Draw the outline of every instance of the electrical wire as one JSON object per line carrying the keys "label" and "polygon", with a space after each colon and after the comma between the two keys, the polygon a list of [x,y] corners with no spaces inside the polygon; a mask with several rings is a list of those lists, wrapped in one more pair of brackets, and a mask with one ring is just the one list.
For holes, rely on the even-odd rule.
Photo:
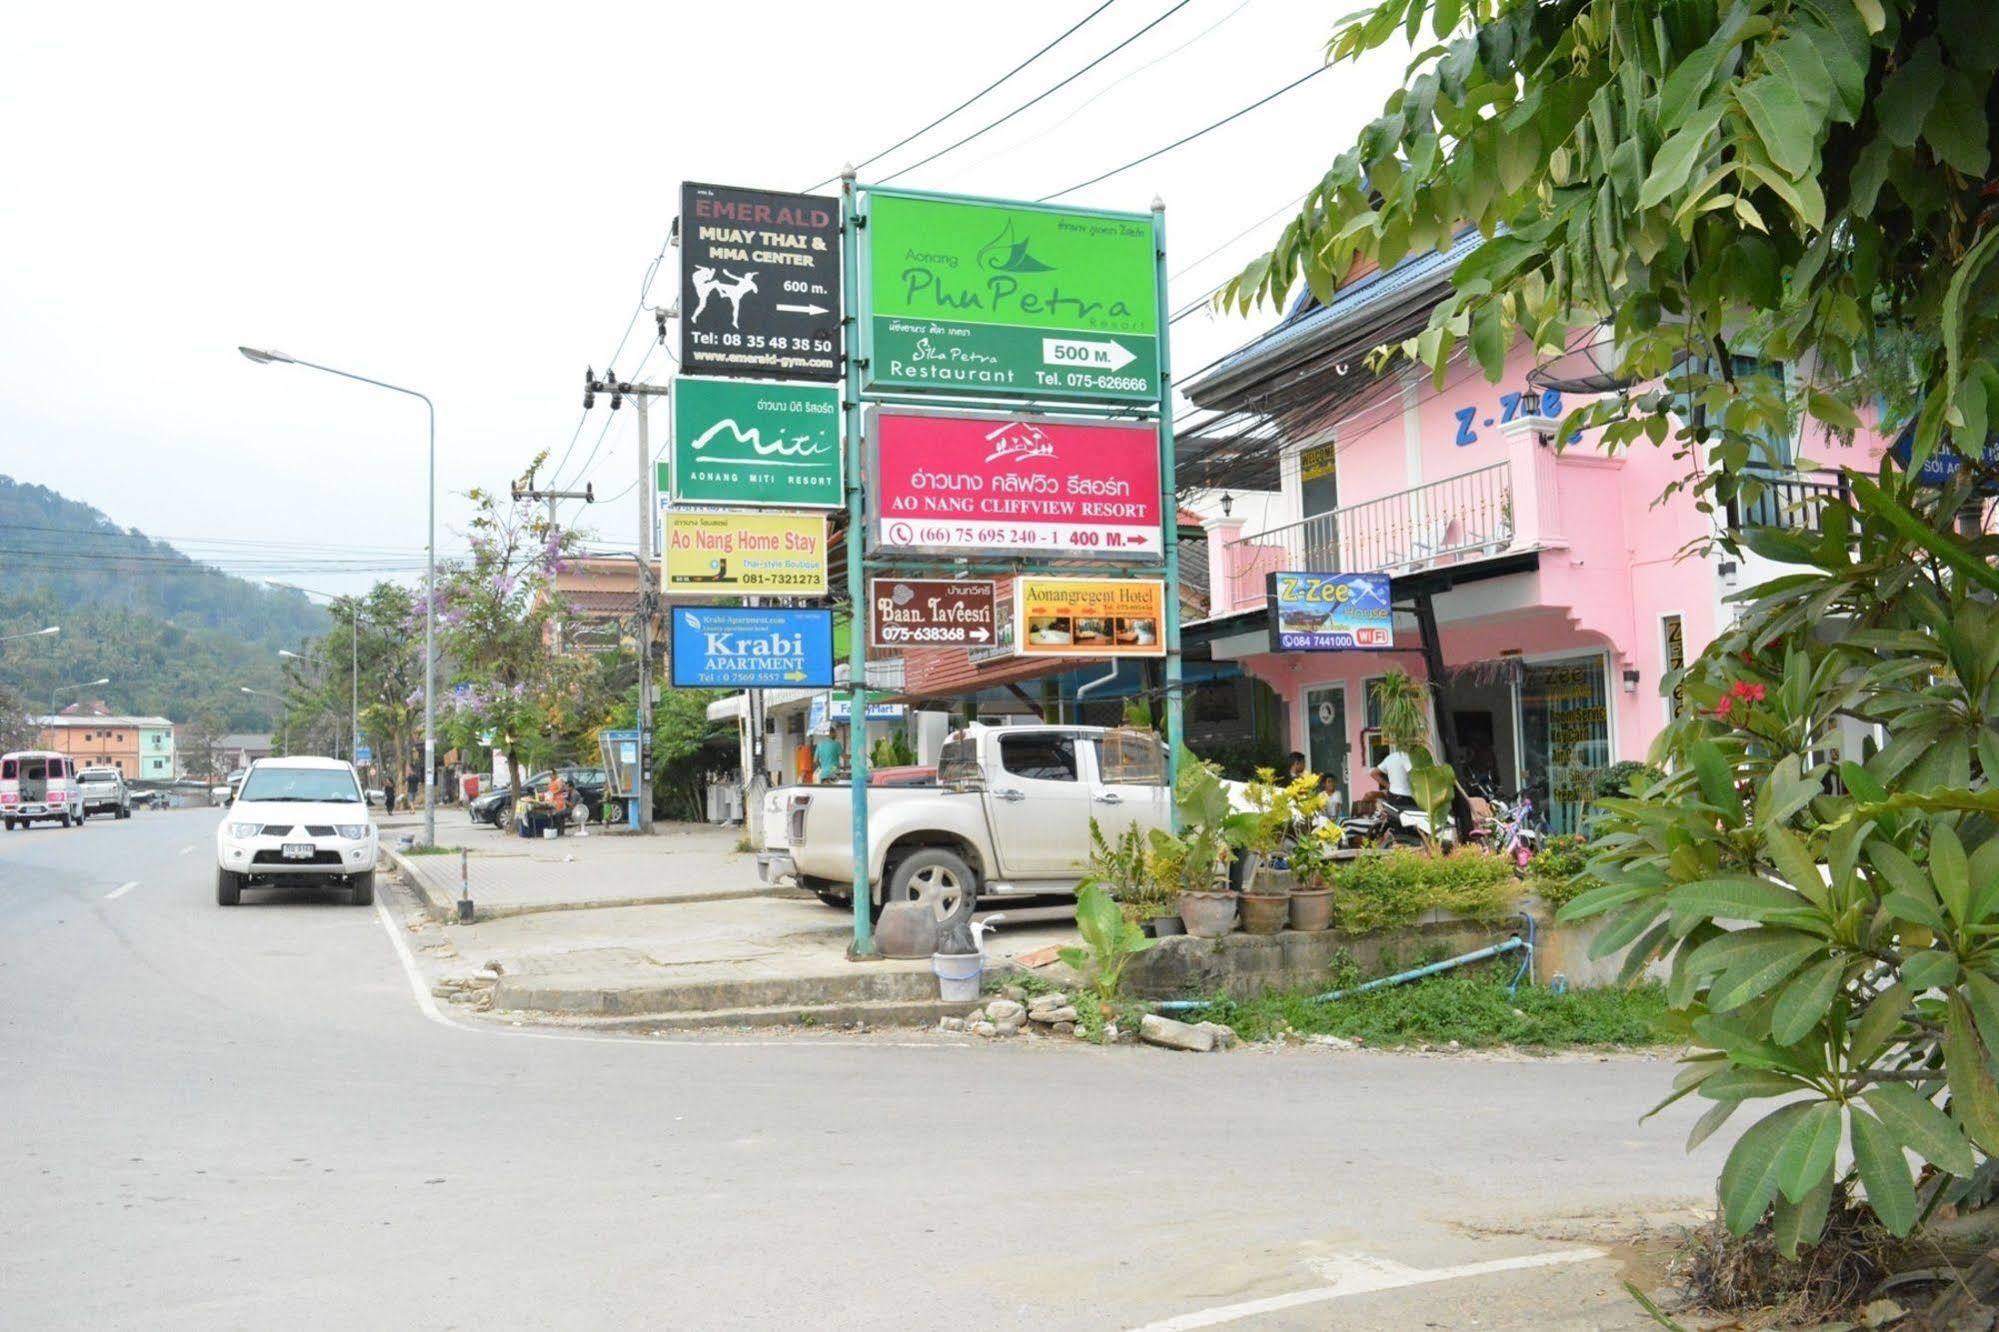
{"label": "electrical wire", "polygon": [[[941,116],[887,148],[856,164],[856,170],[866,167],[896,151],[958,114],[1024,70],[1111,6],[1117,0],[1105,0],[1080,20],[1019,64]],[[809,193],[839,179],[837,174],[808,187],[800,193]]]}
{"label": "electrical wire", "polygon": [[1104,181],[1176,149],[1234,121],[1280,97],[1331,69],[1331,65],[1322,65],[1258,100],[1198,130],[1131,161],[1074,185],[1039,198],[1036,202],[1048,202]]}
{"label": "electrical wire", "polygon": [[1126,38],[1053,86],[986,125],[922,159],[882,178],[875,184],[885,184],[931,163],[980,137],[1044,100],[1128,46],[1186,6],[1192,0],[1178,0],[1168,9]]}
{"label": "electrical wire", "polygon": [[1131,79],[1140,75],[1195,45],[1246,10],[1256,0],[1241,0],[1230,11],[1191,38],[1150,61],[1125,73],[1070,109],[1049,126],[1024,138],[991,152],[969,164],[965,169],[972,170],[1044,140],[1059,130],[1068,128],[1076,117],[1093,104]]}

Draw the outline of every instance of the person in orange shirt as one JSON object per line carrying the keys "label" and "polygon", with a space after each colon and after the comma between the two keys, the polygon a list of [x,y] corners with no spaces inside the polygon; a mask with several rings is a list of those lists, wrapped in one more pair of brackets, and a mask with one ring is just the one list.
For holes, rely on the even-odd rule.
{"label": "person in orange shirt", "polygon": [[794,752],[793,761],[796,783],[805,785],[811,778],[813,766],[813,755],[810,741],[808,737],[801,739]]}
{"label": "person in orange shirt", "polygon": [[548,791],[548,798],[552,807],[555,825],[559,830],[567,820],[570,801],[570,792],[560,773],[552,775]]}

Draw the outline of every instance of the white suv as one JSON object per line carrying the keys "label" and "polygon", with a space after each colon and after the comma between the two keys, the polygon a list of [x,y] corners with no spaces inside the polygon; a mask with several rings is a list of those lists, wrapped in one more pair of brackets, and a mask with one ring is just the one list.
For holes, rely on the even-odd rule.
{"label": "white suv", "polygon": [[372,904],[379,839],[354,770],[347,762],[325,758],[285,757],[260,760],[249,769],[217,832],[217,902],[223,906],[237,905],[244,886],[300,882],[338,883],[347,887],[355,905]]}

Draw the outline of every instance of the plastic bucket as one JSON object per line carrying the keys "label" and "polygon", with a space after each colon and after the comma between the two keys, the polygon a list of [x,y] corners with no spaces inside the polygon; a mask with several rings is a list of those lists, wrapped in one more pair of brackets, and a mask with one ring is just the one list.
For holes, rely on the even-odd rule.
{"label": "plastic bucket", "polygon": [[982,954],[940,954],[932,955],[932,967],[939,980],[940,999],[944,1001],[976,1001],[980,996],[984,960]]}
{"label": "plastic bucket", "polygon": [[543,840],[556,840],[559,835],[558,831],[553,828],[544,828],[541,833]]}

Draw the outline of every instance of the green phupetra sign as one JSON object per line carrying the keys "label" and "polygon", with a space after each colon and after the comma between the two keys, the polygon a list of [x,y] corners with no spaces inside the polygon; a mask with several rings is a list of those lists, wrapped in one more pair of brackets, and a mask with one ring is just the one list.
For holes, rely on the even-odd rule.
{"label": "green phupetra sign", "polygon": [[661,489],[680,502],[799,508],[838,508],[846,503],[841,450],[841,392],[838,385],[689,377],[675,379],[673,447],[670,464],[661,468]]}
{"label": "green phupetra sign", "polygon": [[1147,402],[1159,399],[1159,294],[1152,217],[874,192],[868,194],[863,273],[864,389],[903,389],[966,395]]}

